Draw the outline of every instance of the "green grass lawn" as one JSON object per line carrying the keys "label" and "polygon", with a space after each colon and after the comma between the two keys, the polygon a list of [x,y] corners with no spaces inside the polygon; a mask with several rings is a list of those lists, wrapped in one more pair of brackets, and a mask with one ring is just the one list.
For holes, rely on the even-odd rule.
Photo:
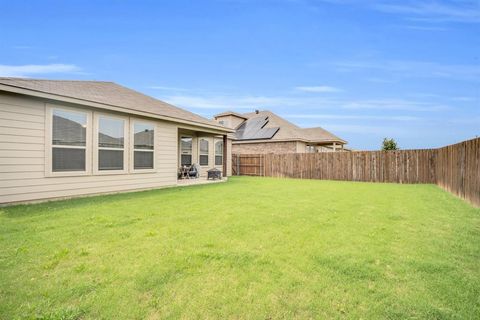
{"label": "green grass lawn", "polygon": [[225,183],[78,199],[23,206],[0,208],[0,319],[161,319],[168,318],[201,319],[359,318],[476,319],[480,318],[480,211],[433,185],[405,185],[262,178],[234,177]]}

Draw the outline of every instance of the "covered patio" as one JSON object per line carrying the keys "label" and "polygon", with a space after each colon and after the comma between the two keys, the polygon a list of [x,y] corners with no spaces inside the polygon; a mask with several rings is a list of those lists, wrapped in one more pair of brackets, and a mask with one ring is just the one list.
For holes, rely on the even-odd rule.
{"label": "covered patio", "polygon": [[231,146],[231,140],[223,133],[212,130],[211,132],[207,131],[198,131],[191,128],[178,128],[178,169],[177,176],[179,184],[188,185],[201,182],[205,183],[216,180],[207,180],[207,171],[212,170],[218,170],[219,180],[225,179],[231,170],[231,156],[229,153]]}

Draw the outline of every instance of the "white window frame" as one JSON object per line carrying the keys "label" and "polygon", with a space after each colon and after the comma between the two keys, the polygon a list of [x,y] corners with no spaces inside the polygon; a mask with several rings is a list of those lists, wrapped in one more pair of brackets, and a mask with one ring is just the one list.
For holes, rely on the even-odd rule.
{"label": "white window frame", "polygon": [[[92,148],[92,111],[87,109],[77,108],[53,104],[46,104],[45,139],[45,176],[49,177],[83,176],[92,174],[91,166],[92,154],[91,152]],[[86,114],[86,146],[53,145],[52,141],[53,135],[53,110],[56,109],[68,112],[79,113]],[[53,148],[85,149],[85,171],[70,171],[54,172],[52,166],[52,158]]]}
{"label": "white window frame", "polygon": [[[210,164],[210,139],[207,137],[199,137],[198,140],[198,164],[202,167],[208,167]],[[207,142],[207,153],[202,153],[201,148],[201,141],[204,140]],[[207,157],[207,164],[202,165],[200,162],[200,157],[206,155]]]}
{"label": "white window frame", "polygon": [[315,145],[306,145],[306,152],[309,153],[316,153],[316,149]]}
{"label": "white window frame", "polygon": [[[130,157],[130,173],[147,173],[156,172],[156,164],[157,144],[156,146],[157,140],[157,134],[158,130],[156,122],[143,119],[139,118],[130,118],[130,153],[129,151]],[[135,149],[134,146],[135,141],[134,140],[134,129],[135,123],[145,124],[152,125],[154,129],[154,135],[153,150],[143,149]],[[153,152],[153,168],[143,169],[134,169],[134,155],[135,151],[148,152]]]}
{"label": "white window frame", "polygon": [[189,135],[182,134],[181,136],[180,134],[179,145],[179,166],[182,166],[181,160],[182,152],[182,145],[181,147],[182,138],[190,138],[192,142],[192,145],[190,150],[190,154],[186,154],[186,155],[190,155],[191,159],[191,164],[192,166],[195,162],[193,158],[193,145],[195,140],[193,136]]}
{"label": "white window frame", "polygon": [[[214,142],[214,163],[216,167],[223,167],[223,163],[224,159],[223,160],[224,155],[223,148],[225,148],[223,139],[215,139]],[[222,153],[219,155],[216,154],[216,144],[219,142],[223,143],[222,144]],[[217,156],[221,156],[222,160],[220,165],[217,165],[216,162],[216,158]]]}
{"label": "white window frame", "polygon": [[[124,116],[117,115],[99,112],[95,112],[93,116],[94,121],[93,128],[93,147],[93,173],[96,175],[123,174],[127,174],[129,171],[129,148],[130,144],[129,142],[130,138],[129,131],[129,118]],[[117,148],[99,147],[99,122],[101,117],[121,120],[124,121],[124,145],[123,149]],[[118,151],[123,150],[123,170],[99,170],[99,149],[106,150],[114,150]]]}

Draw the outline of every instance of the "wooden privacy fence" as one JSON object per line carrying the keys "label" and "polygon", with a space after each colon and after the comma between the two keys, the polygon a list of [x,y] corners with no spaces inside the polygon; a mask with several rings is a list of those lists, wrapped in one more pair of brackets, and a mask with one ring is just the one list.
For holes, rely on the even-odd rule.
{"label": "wooden privacy fence", "polygon": [[455,194],[469,201],[475,205],[480,206],[480,138],[437,149],[402,150],[394,151],[365,151],[343,152],[307,153],[275,154],[232,154],[232,169],[234,175],[245,175],[295,178],[306,179],[319,179],[374,182],[409,183],[428,183],[437,184],[446,190]]}
{"label": "wooden privacy fence", "polygon": [[444,189],[470,202],[475,206],[480,207],[480,138],[477,138],[437,149],[436,172],[436,183]]}

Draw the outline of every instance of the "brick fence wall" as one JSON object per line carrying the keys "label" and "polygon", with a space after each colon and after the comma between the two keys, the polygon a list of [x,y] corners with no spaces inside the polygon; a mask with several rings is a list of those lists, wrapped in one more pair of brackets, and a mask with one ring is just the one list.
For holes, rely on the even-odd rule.
{"label": "brick fence wall", "polygon": [[246,143],[232,144],[232,154],[254,154],[277,153],[294,153],[297,151],[296,146],[296,141],[290,142],[279,142],[257,143]]}

